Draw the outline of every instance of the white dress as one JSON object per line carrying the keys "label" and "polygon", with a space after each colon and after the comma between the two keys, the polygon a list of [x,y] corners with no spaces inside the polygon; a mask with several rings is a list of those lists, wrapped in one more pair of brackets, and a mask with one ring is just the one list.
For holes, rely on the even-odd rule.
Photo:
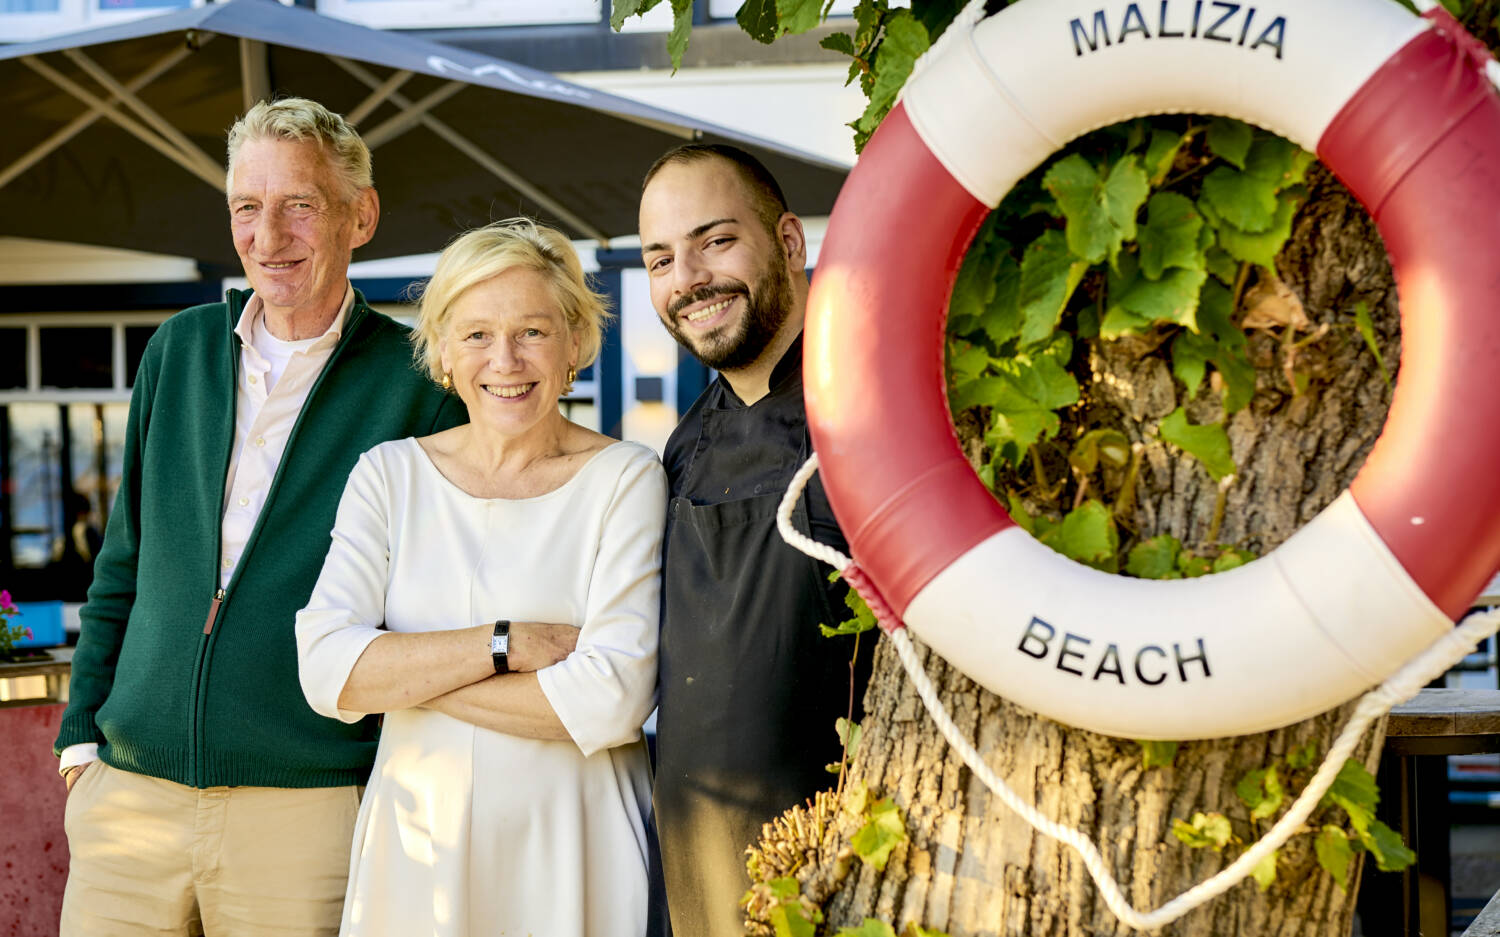
{"label": "white dress", "polygon": [[641,726],[654,704],[659,606],[659,568],[666,499],[665,475],[653,451],[632,443],[616,443],[597,453],[562,488],[530,499],[482,499],[466,494],[441,475],[414,438],[379,445],[360,457],[342,497],[325,566],[296,628],[303,691],[316,712],[352,723],[365,714],[338,709],[337,700],[357,658],[382,630],[413,632],[468,627],[499,618],[579,624],[577,647],[566,660],[537,672],[541,687],[572,740],[536,740],[498,733],[420,707],[386,713],[374,768],[358,814],[341,934],[362,937],[639,937],[645,931],[647,890],[645,825],[650,803],[650,777]]}

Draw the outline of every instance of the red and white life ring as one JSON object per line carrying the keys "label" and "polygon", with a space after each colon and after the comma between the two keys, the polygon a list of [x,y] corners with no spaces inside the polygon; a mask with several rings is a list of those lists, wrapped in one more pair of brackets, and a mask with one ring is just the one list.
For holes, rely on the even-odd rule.
{"label": "red and white life ring", "polygon": [[[805,372],[808,418],[826,489],[860,567],[913,632],[984,687],[1067,724],[1121,737],[1187,740],[1262,731],[1310,717],[1379,682],[1449,629],[1500,563],[1500,396],[1491,383],[1500,355],[1500,100],[1482,74],[1487,54],[1444,12],[1415,17],[1388,0],[1260,0],[1252,5],[1211,0],[1022,0],[957,39],[916,78],[867,147],[837,201],[818,263],[806,323]],[[976,228],[1014,183],[1069,140],[1089,130],[1140,115],[1173,112],[1227,115],[1267,127],[1318,153],[1374,215],[1394,265],[1402,308],[1403,346],[1399,383],[1385,429],[1349,491],[1268,556],[1224,574],[1168,583],[1109,576],[1056,555],[1016,527],[967,465],[955,440],[944,395],[944,319],[955,275]]]}

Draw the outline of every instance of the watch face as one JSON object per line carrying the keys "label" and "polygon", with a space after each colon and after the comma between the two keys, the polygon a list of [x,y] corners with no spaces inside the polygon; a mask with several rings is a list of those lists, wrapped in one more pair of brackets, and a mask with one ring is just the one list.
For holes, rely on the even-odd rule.
{"label": "watch face", "polygon": [[491,645],[491,649],[492,655],[508,655],[509,634],[492,636]]}

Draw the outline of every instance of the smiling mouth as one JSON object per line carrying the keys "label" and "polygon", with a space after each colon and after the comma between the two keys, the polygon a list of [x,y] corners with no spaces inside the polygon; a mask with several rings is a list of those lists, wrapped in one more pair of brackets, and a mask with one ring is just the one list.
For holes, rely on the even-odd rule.
{"label": "smiling mouth", "polygon": [[704,320],[724,310],[733,301],[734,297],[730,297],[693,312],[683,317],[686,321],[696,323]]}
{"label": "smiling mouth", "polygon": [[261,266],[267,269],[274,270],[280,270],[289,269],[301,263],[300,259],[295,261],[269,262],[261,262]]}
{"label": "smiling mouth", "polygon": [[523,384],[503,386],[504,387],[485,386],[484,390],[490,395],[504,399],[513,399],[525,396],[536,386],[536,382]]}

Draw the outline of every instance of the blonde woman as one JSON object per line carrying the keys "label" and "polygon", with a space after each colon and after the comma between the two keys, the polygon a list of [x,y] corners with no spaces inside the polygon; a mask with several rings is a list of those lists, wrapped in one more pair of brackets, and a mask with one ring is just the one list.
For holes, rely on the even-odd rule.
{"label": "blonde woman", "polygon": [[656,672],[660,543],[665,507],[665,474],[651,450],[611,439],[565,420],[556,405],[577,373],[597,356],[605,312],[562,233],[519,219],[468,232],[445,249],[421,300],[416,336],[418,359],[467,406],[470,423],[428,437],[387,442],[362,456],[348,481],[322,574],[297,622],[300,675],[306,699],[319,714],[347,721],[385,713],[376,761],[357,821],[341,934],[361,937],[490,934],[564,937],[637,937],[644,932],[646,909],[645,826],[651,788],[640,726],[652,707]]}

